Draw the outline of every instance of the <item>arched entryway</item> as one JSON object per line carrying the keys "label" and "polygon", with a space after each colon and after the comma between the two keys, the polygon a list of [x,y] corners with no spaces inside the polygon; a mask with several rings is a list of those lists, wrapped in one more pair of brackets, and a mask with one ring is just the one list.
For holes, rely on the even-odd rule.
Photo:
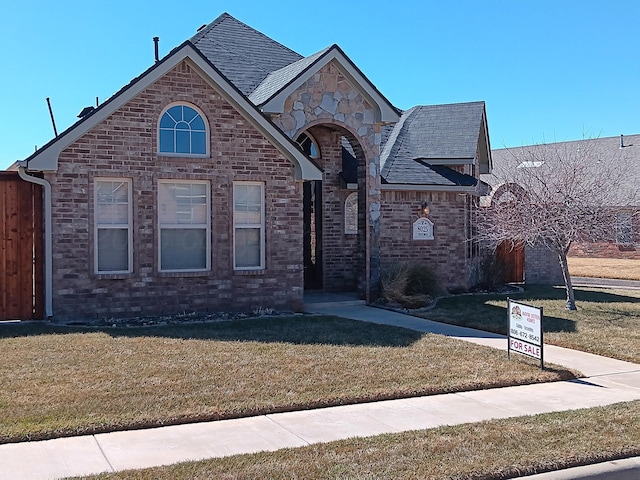
{"label": "arched entryway", "polygon": [[338,126],[322,124],[314,126],[299,134],[296,139],[306,153],[312,157],[324,170],[322,181],[305,181],[303,187],[304,286],[306,290],[357,292],[364,294],[366,286],[366,239],[367,235],[366,216],[366,161],[364,152],[356,138],[351,132]]}

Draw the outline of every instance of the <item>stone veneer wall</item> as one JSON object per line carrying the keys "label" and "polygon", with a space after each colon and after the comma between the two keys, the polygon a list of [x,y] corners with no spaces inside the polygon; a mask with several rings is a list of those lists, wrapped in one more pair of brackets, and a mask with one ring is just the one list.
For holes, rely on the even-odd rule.
{"label": "stone veneer wall", "polygon": [[[423,264],[434,270],[444,288],[468,288],[468,265],[465,230],[467,226],[468,204],[465,196],[455,193],[435,192],[393,191],[383,190],[382,195],[380,246],[382,269],[396,262],[404,262],[412,264]],[[428,217],[434,224],[434,240],[412,240],[413,224],[418,218],[421,202],[426,199],[431,210]]]}
{"label": "stone veneer wall", "polygon": [[[366,219],[363,223],[363,235],[358,241],[358,260],[361,278],[368,271],[372,287],[377,284],[379,259],[378,242],[377,236],[380,230],[380,173],[379,160],[381,137],[379,125],[375,123],[375,110],[348,81],[334,62],[329,62],[303,84],[284,102],[284,113],[272,115],[273,122],[294,139],[302,132],[308,129],[313,134],[312,127],[321,125],[341,133],[334,140],[344,134],[362,155],[359,159],[359,206]],[[344,238],[343,223],[337,220],[342,218],[346,192],[338,192],[336,173],[340,171],[334,164],[327,169],[323,181],[325,211],[324,238],[326,242],[324,253],[325,289],[339,289],[342,284],[352,284],[352,274],[348,270],[354,259],[348,256],[350,250],[340,253],[340,248],[354,240]],[[337,163],[338,150],[330,151],[327,145],[323,145],[320,152]],[[363,280],[358,280],[359,289],[364,290]],[[339,198],[343,204],[338,208]]]}
{"label": "stone veneer wall", "polygon": [[[259,307],[300,309],[303,295],[302,246],[302,184],[294,181],[292,164],[213,89],[204,82],[185,62],[156,82],[63,151],[59,159],[59,172],[45,176],[52,186],[53,216],[53,302],[55,318],[95,318],[217,310],[244,310]],[[196,273],[160,273],[157,258],[158,235],[156,206],[158,179],[209,180],[211,189],[211,271]],[[133,184],[133,273],[125,275],[94,275],[93,186],[95,177],[131,177]],[[260,271],[234,272],[232,265],[232,187],[234,179],[265,182],[266,240],[266,268]],[[188,101],[202,110],[210,126],[210,158],[182,158],[157,155],[157,124],[162,108],[174,101]]]}

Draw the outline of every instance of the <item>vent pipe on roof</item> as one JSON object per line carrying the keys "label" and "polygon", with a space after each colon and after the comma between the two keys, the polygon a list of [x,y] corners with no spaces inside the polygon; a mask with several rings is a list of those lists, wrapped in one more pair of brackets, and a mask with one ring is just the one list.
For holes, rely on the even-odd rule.
{"label": "vent pipe on roof", "polygon": [[625,147],[624,143],[624,139],[622,133],[620,136],[620,148],[624,148]]}
{"label": "vent pipe on roof", "polygon": [[159,37],[155,36],[154,38],[153,36],[154,48],[154,52],[155,62],[158,62],[159,60]]}
{"label": "vent pipe on roof", "polygon": [[49,97],[47,97],[46,100],[48,107],[52,123],[55,137],[59,136],[58,135],[55,122]]}

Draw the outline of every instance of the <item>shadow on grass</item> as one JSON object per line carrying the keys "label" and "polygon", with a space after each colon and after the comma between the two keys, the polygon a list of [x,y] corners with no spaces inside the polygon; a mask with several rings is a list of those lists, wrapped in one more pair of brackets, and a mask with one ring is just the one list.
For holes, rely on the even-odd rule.
{"label": "shadow on grass", "polygon": [[[505,301],[504,307],[483,303],[488,299],[472,302],[464,301],[460,302],[456,299],[446,299],[440,302],[437,308],[420,316],[442,322],[491,332],[503,335],[507,334],[507,311],[506,296]],[[576,323],[572,320],[552,316],[544,315],[544,332],[576,332]],[[513,294],[510,298],[517,300]],[[466,310],[468,316],[463,315]],[[460,303],[467,304],[463,307]],[[451,310],[456,311],[454,315]]]}
{"label": "shadow on grass", "polygon": [[423,333],[399,327],[375,324],[329,316],[296,316],[294,317],[264,317],[225,321],[159,325],[135,327],[79,326],[64,326],[47,323],[37,324],[8,324],[0,326],[0,338],[7,338],[39,335],[102,332],[114,337],[151,337],[224,341],[329,345],[344,346],[401,347],[409,346],[422,338]]}
{"label": "shadow on grass", "polygon": [[[438,321],[502,334],[506,334],[507,326],[507,298],[535,306],[539,306],[542,302],[557,301],[559,308],[563,308],[566,296],[564,287],[555,287],[536,285],[526,287],[524,292],[508,294],[482,295],[465,295],[450,297],[440,300],[436,308],[419,316]],[[579,309],[581,303],[590,303],[609,304],[613,306],[617,303],[640,303],[640,297],[615,293],[605,290],[593,290],[580,287],[574,289],[577,304]],[[568,318],[551,315],[548,307],[544,312],[544,332],[576,332],[576,321]],[[503,306],[491,305],[488,301],[504,302]]]}

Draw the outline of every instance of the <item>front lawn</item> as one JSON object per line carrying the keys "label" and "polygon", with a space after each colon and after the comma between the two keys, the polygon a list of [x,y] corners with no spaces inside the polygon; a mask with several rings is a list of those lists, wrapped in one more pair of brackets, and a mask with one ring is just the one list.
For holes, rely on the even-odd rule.
{"label": "front lawn", "polygon": [[[565,311],[565,288],[541,286],[526,286],[524,292],[509,294],[510,298],[535,306],[542,306],[544,314],[544,339],[546,343],[583,351],[640,364],[640,290],[610,290],[591,288],[575,288],[577,311]],[[507,315],[507,295],[460,295],[440,299],[434,309],[416,314],[422,317],[442,322],[465,326],[506,335]]]}
{"label": "front lawn", "polygon": [[640,281],[640,260],[634,259],[587,258],[577,257],[568,257],[567,259],[570,271],[572,276],[585,277],[623,279]]}
{"label": "front lawn", "polygon": [[432,334],[424,334],[400,328],[322,316],[296,316],[292,317],[271,317],[225,322],[131,328],[86,328],[55,326],[47,324],[1,324],[0,332],[0,443],[5,442],[252,415],[263,413],[374,400],[496,387],[571,378],[574,374],[561,368],[541,371],[535,361],[522,357],[508,361],[504,352]]}

